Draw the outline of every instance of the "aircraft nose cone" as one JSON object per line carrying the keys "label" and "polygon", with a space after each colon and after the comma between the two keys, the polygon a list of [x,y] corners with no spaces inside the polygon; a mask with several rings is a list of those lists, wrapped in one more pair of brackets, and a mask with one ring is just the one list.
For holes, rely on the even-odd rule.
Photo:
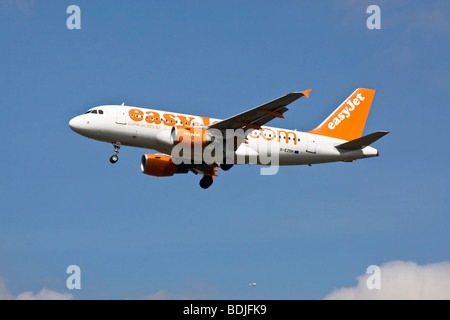
{"label": "aircraft nose cone", "polygon": [[79,131],[80,127],[80,120],[79,116],[72,118],[69,122],[69,126],[72,130],[76,132]]}

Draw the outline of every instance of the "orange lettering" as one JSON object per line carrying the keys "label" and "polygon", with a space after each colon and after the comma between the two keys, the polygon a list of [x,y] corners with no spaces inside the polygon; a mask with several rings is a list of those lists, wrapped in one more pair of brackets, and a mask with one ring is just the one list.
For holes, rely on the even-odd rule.
{"label": "orange lettering", "polygon": [[145,121],[148,123],[152,123],[159,124],[161,123],[161,119],[159,117],[159,113],[151,111],[147,111],[149,112],[146,112],[146,116]]}
{"label": "orange lettering", "polygon": [[211,119],[207,117],[199,117],[203,120],[203,124],[204,126],[208,126],[210,125],[210,121]]}
{"label": "orange lettering", "polygon": [[165,125],[170,126],[175,126],[176,124],[176,120],[174,115],[172,114],[164,114],[164,118],[165,122],[164,120]]}
{"label": "orange lettering", "polygon": [[290,132],[287,132],[283,130],[278,130],[277,135],[278,133],[278,142],[280,142],[281,137],[281,133],[284,133],[285,137],[286,143],[288,143],[288,135],[291,134],[293,135],[294,144],[296,145],[297,143],[297,136],[294,132],[288,131]]}
{"label": "orange lettering", "polygon": [[178,115],[178,117],[182,123],[180,124],[185,125],[191,125],[191,121],[195,119],[194,117],[187,117],[180,115]]}
{"label": "orange lettering", "polygon": [[[271,140],[275,139],[275,133],[272,129],[266,128],[262,128],[261,133],[261,135],[259,135],[268,141],[272,141]],[[266,130],[271,132],[270,136],[269,134],[265,135],[264,132]]]}
{"label": "orange lettering", "polygon": [[255,136],[250,133],[248,133],[248,137],[249,135],[250,137],[255,139],[260,137],[260,131],[255,131],[256,135],[257,136]]}
{"label": "orange lettering", "polygon": [[142,121],[144,117],[144,113],[140,110],[138,109],[132,109],[129,111],[129,115],[131,119],[138,122],[138,121]]}

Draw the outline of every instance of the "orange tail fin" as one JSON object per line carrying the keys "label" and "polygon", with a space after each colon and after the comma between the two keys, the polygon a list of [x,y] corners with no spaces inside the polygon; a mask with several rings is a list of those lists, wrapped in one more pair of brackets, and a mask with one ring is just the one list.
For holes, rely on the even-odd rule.
{"label": "orange tail fin", "polygon": [[353,140],[361,137],[375,92],[375,90],[362,88],[358,88],[324,121],[316,128],[308,132],[310,133],[317,134],[331,137],[346,140]]}

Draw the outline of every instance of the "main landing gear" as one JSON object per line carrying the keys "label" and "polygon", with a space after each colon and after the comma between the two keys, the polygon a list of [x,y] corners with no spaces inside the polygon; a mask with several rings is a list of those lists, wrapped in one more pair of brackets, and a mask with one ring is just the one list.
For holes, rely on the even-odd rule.
{"label": "main landing gear", "polygon": [[225,171],[227,171],[233,167],[233,164],[229,164],[223,163],[224,164],[220,164],[220,168]]}
{"label": "main landing gear", "polygon": [[201,188],[206,189],[210,187],[212,185],[213,181],[213,177],[209,175],[204,175],[202,179],[200,180],[200,184]]}
{"label": "main landing gear", "polygon": [[120,142],[115,142],[114,144],[113,142],[114,150],[114,156],[113,154],[110,158],[110,162],[114,164],[115,163],[118,161],[118,155],[121,144]]}

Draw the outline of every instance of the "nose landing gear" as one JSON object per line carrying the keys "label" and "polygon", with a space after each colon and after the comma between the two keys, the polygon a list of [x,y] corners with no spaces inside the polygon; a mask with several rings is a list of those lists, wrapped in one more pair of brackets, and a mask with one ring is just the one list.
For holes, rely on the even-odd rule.
{"label": "nose landing gear", "polygon": [[118,155],[121,144],[120,142],[115,142],[114,144],[113,142],[114,150],[114,155],[109,158],[110,162],[114,164],[115,163],[118,161]]}

